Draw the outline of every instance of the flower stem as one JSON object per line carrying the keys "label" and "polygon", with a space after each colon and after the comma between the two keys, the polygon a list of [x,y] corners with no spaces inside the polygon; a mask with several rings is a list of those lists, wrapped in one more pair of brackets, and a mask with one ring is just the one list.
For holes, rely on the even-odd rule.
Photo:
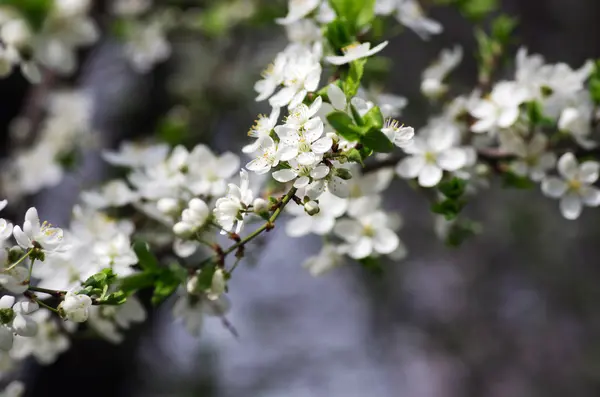
{"label": "flower stem", "polygon": [[65,295],[66,295],[66,291],[58,290],[53,290],[34,286],[30,286],[28,290],[47,294],[59,298]]}
{"label": "flower stem", "polygon": [[10,271],[11,270],[21,263],[33,252],[34,248],[31,248],[29,251],[18,260],[10,266],[8,268],[4,269],[4,272]]}

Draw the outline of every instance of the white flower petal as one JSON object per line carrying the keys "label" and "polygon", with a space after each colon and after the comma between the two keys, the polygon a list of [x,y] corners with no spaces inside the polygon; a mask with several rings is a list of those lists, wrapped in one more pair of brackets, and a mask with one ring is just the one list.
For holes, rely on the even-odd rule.
{"label": "white flower petal", "polygon": [[566,153],[561,156],[558,162],[557,168],[560,174],[566,179],[574,179],[577,175],[579,170],[578,163],[575,157],[572,153]]}
{"label": "white flower petal", "polygon": [[455,171],[465,166],[467,158],[465,153],[463,149],[457,148],[452,148],[440,153],[437,157],[437,162],[440,167],[445,170],[450,171]]}
{"label": "white flower petal", "polygon": [[553,198],[557,198],[562,197],[565,193],[568,187],[564,180],[560,179],[556,177],[547,177],[542,181],[541,188],[544,194],[549,197]]}
{"label": "white flower petal", "polygon": [[426,162],[424,156],[411,156],[404,159],[397,165],[396,170],[397,174],[402,178],[411,179],[417,177],[425,165]]}
{"label": "white flower petal", "polygon": [[347,103],[346,97],[343,91],[337,85],[332,83],[328,86],[327,93],[332,106],[338,110],[345,110]]}
{"label": "white flower petal", "polygon": [[396,250],[399,244],[399,239],[397,235],[391,230],[387,228],[379,228],[376,232],[373,238],[373,247],[375,251],[381,254],[389,254]]}
{"label": "white flower petal", "polygon": [[586,186],[581,188],[580,192],[581,198],[583,202],[586,206],[592,207],[596,207],[600,205],[600,189],[590,186]]}
{"label": "white flower petal", "polygon": [[432,187],[436,185],[441,181],[443,174],[442,170],[437,165],[431,164],[426,164],[421,170],[418,177],[418,181],[420,186],[425,187]]}
{"label": "white flower petal", "polygon": [[294,171],[290,169],[282,169],[284,170],[275,171],[272,175],[274,179],[280,182],[285,183],[290,181],[296,178],[298,174]]}
{"label": "white flower petal", "polygon": [[321,154],[325,153],[330,150],[333,144],[332,138],[327,136],[321,138],[316,141],[311,145],[311,149],[317,154]]}
{"label": "white flower petal", "polygon": [[580,196],[575,193],[571,192],[561,198],[560,203],[560,210],[562,214],[566,219],[573,220],[577,219],[580,215],[582,210],[582,201]]}
{"label": "white flower petal", "polygon": [[592,184],[598,179],[599,175],[600,163],[593,161],[586,161],[580,165],[579,170],[579,180],[587,184]]}

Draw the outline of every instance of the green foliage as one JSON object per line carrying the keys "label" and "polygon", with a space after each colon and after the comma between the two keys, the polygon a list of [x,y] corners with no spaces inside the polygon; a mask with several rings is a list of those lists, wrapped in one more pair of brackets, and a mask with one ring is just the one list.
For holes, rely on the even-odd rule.
{"label": "green foliage", "polygon": [[360,131],[356,127],[353,120],[349,115],[341,111],[337,111],[327,114],[327,120],[336,131],[340,135],[344,138],[349,141],[357,141],[360,137]]}
{"label": "green foliage", "polygon": [[502,181],[503,187],[507,188],[526,189],[531,189],[537,185],[527,177],[518,175],[510,171],[507,171],[503,173]]}
{"label": "green foliage", "polygon": [[376,152],[384,153],[388,153],[394,150],[394,145],[390,140],[381,130],[375,127],[370,127],[364,135],[361,136],[360,142],[367,147],[371,149]]}
{"label": "green foliage", "polygon": [[149,246],[146,242],[140,241],[136,241],[133,245],[133,249],[138,259],[138,264],[142,270],[149,272],[153,272],[158,271],[160,266],[158,260],[149,250]]}
{"label": "green foliage", "polygon": [[446,220],[450,221],[456,219],[460,213],[463,208],[466,204],[463,200],[447,199],[441,201],[433,203],[431,207],[431,211],[444,216]]}
{"label": "green foliage", "polygon": [[479,224],[470,220],[462,219],[453,223],[448,231],[445,242],[448,246],[453,247],[457,247],[463,244],[467,239],[476,235],[480,233],[481,228]]}
{"label": "green foliage", "polygon": [[[368,111],[364,116],[360,115],[352,105],[351,107],[354,118],[343,112],[339,111],[333,112],[327,115],[328,121],[342,137],[352,142],[357,141],[366,147],[369,153],[372,151],[385,153],[393,151],[394,146],[389,139],[381,130],[383,123],[383,117],[379,108],[375,106]],[[348,158],[352,157],[351,161],[356,161],[361,163],[366,158],[364,153],[360,153],[360,162],[356,153],[353,152],[348,155]]]}
{"label": "green foliage", "polygon": [[466,190],[467,182],[460,178],[455,177],[450,180],[442,182],[439,185],[438,190],[447,198],[455,200],[459,198],[464,194]]}
{"label": "green foliage", "polygon": [[212,280],[216,270],[218,269],[215,263],[210,263],[202,268],[198,276],[198,280],[197,291],[204,291],[210,288],[212,284]]}
{"label": "green foliage", "polygon": [[361,84],[367,59],[363,58],[351,62],[348,70],[343,79],[342,88],[347,98],[351,98],[355,96]]}
{"label": "green foliage", "polygon": [[176,291],[177,287],[186,279],[186,271],[177,264],[173,264],[168,267],[161,266],[157,258],[150,252],[148,244],[142,241],[138,241],[133,244],[133,249],[138,258],[138,264],[143,272],[126,277],[120,280],[119,287],[125,296],[127,296],[141,289],[153,287],[154,289],[151,301],[155,305],[161,302]]}
{"label": "green foliage", "polygon": [[529,121],[532,126],[542,126],[551,127],[554,125],[554,121],[550,118],[544,115],[542,106],[540,102],[534,100],[529,102],[525,104]]}
{"label": "green foliage", "polygon": [[18,10],[29,23],[34,30],[40,29],[47,16],[52,9],[54,1],[52,0],[0,0],[0,6],[10,6]]}
{"label": "green foliage", "polygon": [[517,19],[504,15],[500,15],[492,21],[491,26],[490,33],[488,34],[480,28],[476,29],[475,36],[478,44],[479,78],[480,82],[489,83],[493,71],[506,46],[510,44],[512,35],[517,23]]}
{"label": "green foliage", "polygon": [[466,190],[467,181],[455,177],[449,181],[445,181],[439,184],[438,189],[446,198],[432,204],[431,209],[432,212],[442,215],[448,220],[452,220],[456,219],[466,204],[466,203],[462,198]]}
{"label": "green foliage", "polygon": [[329,0],[329,3],[337,15],[339,20],[343,21],[347,26],[349,31],[352,35],[356,35],[361,29],[369,25],[374,18],[374,12],[375,0],[363,0],[359,1],[355,0]]}
{"label": "green foliage", "polygon": [[463,16],[472,21],[477,22],[483,19],[499,7],[498,0],[435,0],[436,4],[451,5],[457,7]]}
{"label": "green foliage", "polygon": [[382,266],[378,258],[373,257],[369,256],[370,257],[363,258],[357,261],[362,265],[362,267],[371,273],[375,275],[381,276],[382,275],[384,271]]}
{"label": "green foliage", "polygon": [[589,88],[592,99],[596,105],[600,105],[600,59],[594,63],[594,70],[589,80]]}
{"label": "green foliage", "polygon": [[345,47],[353,42],[353,38],[348,28],[348,24],[338,18],[328,24],[326,28],[325,36],[332,47],[333,48],[338,51]]}

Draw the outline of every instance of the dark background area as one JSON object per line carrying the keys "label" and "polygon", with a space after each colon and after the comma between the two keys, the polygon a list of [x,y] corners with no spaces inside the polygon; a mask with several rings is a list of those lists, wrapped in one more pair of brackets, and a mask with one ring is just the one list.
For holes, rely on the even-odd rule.
{"label": "dark background area", "polygon": [[[313,280],[300,263],[319,248],[316,237],[293,241],[277,231],[254,256],[256,266],[246,265],[230,283],[233,308],[229,318],[241,335],[237,340],[216,320],[207,320],[206,331],[200,339],[191,338],[170,316],[169,302],[151,315],[151,320],[131,331],[123,344],[115,346],[103,341],[76,337],[72,348],[53,365],[44,368],[28,360],[21,372],[28,385],[27,396],[374,396],[446,397],[595,396],[600,394],[600,314],[599,212],[587,209],[577,222],[563,220],[554,201],[543,198],[539,191],[508,191],[495,184],[469,204],[467,211],[484,225],[484,232],[458,249],[447,248],[436,238],[426,200],[397,180],[386,196],[386,207],[400,210],[406,220],[400,235],[410,250],[408,260],[386,264],[384,277],[378,278],[351,264]],[[286,44],[280,27],[235,29],[227,40],[212,42],[185,36],[174,37],[176,56],[144,77],[133,74],[119,54],[119,44],[107,38],[81,54],[86,61],[71,83],[90,91],[96,102],[94,121],[103,147],[115,146],[118,141],[151,134],[160,115],[179,102],[177,76],[185,89],[199,99],[191,105],[192,139],[208,142],[217,150],[239,150],[257,113],[268,110],[253,101],[252,83],[273,54]],[[502,0],[503,11],[520,19],[514,42],[544,56],[550,62],[564,61],[575,68],[600,55],[598,28],[600,4],[597,0]],[[384,53],[394,61],[386,90],[410,99],[401,121],[416,127],[423,124],[428,113],[427,102],[419,94],[420,73],[444,48],[461,43],[466,59],[452,78],[457,87],[469,88],[476,78],[472,26],[453,9],[435,8],[429,14],[443,24],[445,32],[425,43],[409,31],[394,39]],[[10,121],[31,104],[32,90],[19,75],[0,82],[0,156],[10,152],[6,135]],[[31,198],[31,202],[54,210],[56,219],[66,219],[74,199],[74,177],[68,177],[61,185]],[[101,179],[107,170],[92,150],[82,167],[89,180]],[[506,66],[506,77],[512,75],[511,65]]]}

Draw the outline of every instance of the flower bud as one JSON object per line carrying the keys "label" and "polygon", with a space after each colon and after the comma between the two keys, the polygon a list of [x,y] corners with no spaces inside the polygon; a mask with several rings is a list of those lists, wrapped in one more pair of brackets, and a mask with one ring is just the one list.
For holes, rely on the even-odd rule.
{"label": "flower bud", "polygon": [[36,322],[30,316],[24,315],[17,312],[12,324],[12,328],[15,333],[21,336],[28,337],[32,337],[36,335],[38,330],[38,326]]}
{"label": "flower bud", "polygon": [[352,174],[351,173],[348,169],[342,168],[336,168],[335,171],[336,176],[344,180],[349,180],[352,178]]}
{"label": "flower bud", "polygon": [[213,275],[210,289],[207,292],[207,298],[211,300],[217,300],[220,296],[220,295],[224,293],[226,288],[226,284],[225,275],[223,270],[219,268],[220,269],[216,269]]}
{"label": "flower bud", "polygon": [[319,214],[320,209],[317,202],[316,202],[312,200],[304,204],[304,208],[307,213],[312,216],[317,214],[318,212]]}
{"label": "flower bud", "polygon": [[256,214],[260,214],[266,211],[268,211],[268,205],[267,201],[261,198],[256,198],[253,202],[253,209]]}
{"label": "flower bud", "polygon": [[175,214],[179,209],[179,205],[177,200],[170,198],[163,198],[157,201],[157,209],[162,213],[168,215]]}
{"label": "flower bud", "polygon": [[73,322],[84,322],[88,319],[89,313],[89,309],[92,304],[92,300],[89,296],[81,294],[75,294],[68,291],[62,303],[59,306],[59,311],[62,317]]}
{"label": "flower bud", "polygon": [[198,287],[198,277],[199,276],[195,275],[188,279],[186,286],[187,291],[190,295],[194,295],[198,293],[197,289]]}
{"label": "flower bud", "polygon": [[13,246],[8,252],[8,259],[9,263],[14,263],[18,261],[24,254],[24,252],[22,248],[18,246]]}
{"label": "flower bud", "polygon": [[0,33],[0,37],[5,44],[12,47],[19,49],[23,49],[24,47],[28,46],[31,41],[32,37],[32,33],[27,24],[24,20],[20,19],[12,19],[3,24]]}
{"label": "flower bud", "polygon": [[177,236],[184,237],[188,237],[193,233],[193,229],[191,225],[189,223],[183,222],[179,222],[174,225],[172,230]]}

